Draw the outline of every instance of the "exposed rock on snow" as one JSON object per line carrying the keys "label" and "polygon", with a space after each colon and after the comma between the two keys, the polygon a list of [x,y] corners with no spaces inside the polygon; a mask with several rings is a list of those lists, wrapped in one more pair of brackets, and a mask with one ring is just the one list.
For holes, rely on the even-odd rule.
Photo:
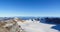
{"label": "exposed rock on snow", "polygon": [[0,32],[22,32],[23,31],[20,25],[18,25],[16,21],[13,19],[12,20],[8,20],[1,22],[0,20]]}

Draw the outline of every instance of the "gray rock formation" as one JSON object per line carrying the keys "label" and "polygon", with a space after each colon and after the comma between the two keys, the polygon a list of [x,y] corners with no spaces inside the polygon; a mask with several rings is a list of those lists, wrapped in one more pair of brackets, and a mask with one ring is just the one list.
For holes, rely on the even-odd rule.
{"label": "gray rock formation", "polygon": [[18,25],[15,20],[11,19],[12,20],[0,21],[0,32],[24,32],[22,28],[20,28],[22,27]]}

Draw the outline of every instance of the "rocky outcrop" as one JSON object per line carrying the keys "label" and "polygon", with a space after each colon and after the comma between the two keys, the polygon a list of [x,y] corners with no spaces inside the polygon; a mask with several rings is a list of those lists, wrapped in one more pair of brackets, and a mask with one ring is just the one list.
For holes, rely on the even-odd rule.
{"label": "rocky outcrop", "polygon": [[11,20],[0,21],[0,32],[24,32],[20,25],[18,25],[16,19],[15,20],[13,19],[9,19]]}

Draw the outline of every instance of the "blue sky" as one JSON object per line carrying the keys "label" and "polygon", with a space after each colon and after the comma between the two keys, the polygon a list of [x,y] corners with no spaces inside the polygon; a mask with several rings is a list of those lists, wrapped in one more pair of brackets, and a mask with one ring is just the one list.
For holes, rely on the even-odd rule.
{"label": "blue sky", "polygon": [[0,17],[6,17],[19,16],[34,16],[39,17],[37,16],[44,17],[46,16],[47,18],[47,16],[50,17],[60,17],[60,1],[58,0],[0,0]]}

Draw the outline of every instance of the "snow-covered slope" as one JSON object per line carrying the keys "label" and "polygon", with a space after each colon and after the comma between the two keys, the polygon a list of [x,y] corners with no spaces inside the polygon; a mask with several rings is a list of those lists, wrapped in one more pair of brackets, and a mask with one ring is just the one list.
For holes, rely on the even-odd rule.
{"label": "snow-covered slope", "polygon": [[17,24],[18,22],[18,26],[19,24],[22,28],[23,29],[27,32],[60,32],[58,31],[50,28],[53,26],[56,26],[54,25],[49,24],[39,23],[35,21],[27,20],[24,22],[18,21]]}

